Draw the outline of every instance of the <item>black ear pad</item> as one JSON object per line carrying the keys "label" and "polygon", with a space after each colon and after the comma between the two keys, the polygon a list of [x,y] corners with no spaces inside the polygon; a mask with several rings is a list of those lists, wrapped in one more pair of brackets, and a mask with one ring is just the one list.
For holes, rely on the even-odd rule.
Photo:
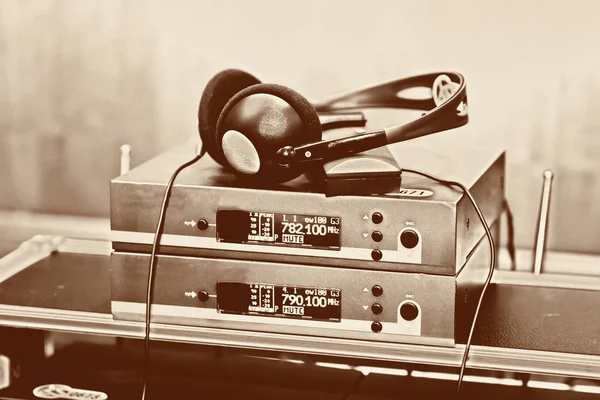
{"label": "black ear pad", "polygon": [[277,150],[284,146],[296,146],[311,142],[320,141],[322,136],[321,124],[317,113],[310,102],[297,92],[287,87],[274,84],[258,84],[247,88],[234,95],[223,109],[217,123],[215,140],[219,154],[232,169],[244,175],[276,182],[288,181],[300,175],[302,171],[298,169],[284,169],[278,166],[275,160]]}
{"label": "black ear pad", "polygon": [[221,72],[214,76],[207,84],[201,97],[198,113],[198,127],[201,140],[204,147],[211,157],[222,165],[225,165],[226,161],[218,150],[215,142],[217,121],[224,107],[233,96],[242,90],[250,86],[261,83],[257,78],[243,71],[236,69],[229,69]]}

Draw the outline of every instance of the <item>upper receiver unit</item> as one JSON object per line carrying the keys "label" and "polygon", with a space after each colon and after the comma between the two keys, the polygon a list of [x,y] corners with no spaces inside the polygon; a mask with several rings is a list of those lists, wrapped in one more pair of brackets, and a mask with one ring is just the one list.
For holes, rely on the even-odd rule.
{"label": "upper receiver unit", "polygon": [[[250,186],[220,166],[207,155],[195,164],[182,171],[175,182],[167,210],[161,244],[161,254],[278,262],[450,275],[456,275],[484,235],[484,230],[472,205],[459,189],[451,188],[421,177],[403,173],[401,190],[383,195],[349,195],[330,197],[318,192],[304,176],[285,184],[269,184],[264,187]],[[487,148],[469,146],[454,133],[446,135],[435,135],[388,146],[389,151],[400,167],[418,170],[462,183],[471,190],[490,226],[498,220],[503,208],[505,161],[504,152]],[[194,139],[135,168],[111,181],[111,238],[115,251],[150,253],[162,199],[170,175],[178,166],[194,157],[198,142]]]}

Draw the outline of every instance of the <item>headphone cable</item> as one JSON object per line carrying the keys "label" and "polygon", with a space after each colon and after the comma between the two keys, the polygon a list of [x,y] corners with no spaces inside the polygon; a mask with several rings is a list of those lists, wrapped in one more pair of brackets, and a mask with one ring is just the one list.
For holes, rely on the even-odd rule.
{"label": "headphone cable", "polygon": [[195,163],[203,157],[206,153],[204,146],[202,146],[196,156],[191,160],[179,166],[172,175],[167,184],[160,210],[157,226],[154,238],[148,272],[146,300],[144,350],[143,367],[143,386],[141,399],[145,400],[146,396],[149,371],[149,358],[150,336],[150,320],[151,314],[150,310],[152,302],[154,282],[155,269],[157,252],[164,227],[164,219],[170,196],[173,185],[176,178],[181,171]]}
{"label": "headphone cable", "polygon": [[489,272],[483,286],[473,318],[462,359],[460,367],[460,371],[457,384],[456,394],[459,394],[469,352],[475,327],[482,303],[487,289],[491,281],[495,269],[496,259],[496,254],[494,240],[488,225],[479,207],[469,190],[462,184],[455,181],[445,180],[423,172],[409,169],[402,169],[402,172],[406,172],[416,174],[438,182],[448,186],[455,186],[460,188],[467,196],[474,208],[485,230],[488,240],[490,248],[490,259]]}

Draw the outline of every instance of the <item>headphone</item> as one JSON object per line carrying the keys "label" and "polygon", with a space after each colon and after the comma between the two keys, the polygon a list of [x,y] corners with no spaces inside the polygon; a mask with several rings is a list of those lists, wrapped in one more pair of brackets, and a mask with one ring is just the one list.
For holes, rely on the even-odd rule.
{"label": "headphone", "polygon": [[[201,97],[198,113],[198,129],[203,146],[214,160],[244,177],[280,183],[291,180],[327,161],[343,158],[360,152],[462,126],[468,123],[468,111],[465,79],[461,74],[452,72],[432,73],[396,80],[343,94],[314,104],[292,89],[278,84],[263,83],[252,75],[237,69],[228,69],[217,74],[208,82]],[[322,131],[328,127],[321,123],[321,117],[327,114],[336,114],[365,108],[390,108],[420,110],[425,111],[421,116],[407,123],[339,139],[322,141]],[[431,89],[431,98],[413,99],[400,96],[402,91],[421,87]],[[336,126],[356,126],[361,120],[341,118]]]}

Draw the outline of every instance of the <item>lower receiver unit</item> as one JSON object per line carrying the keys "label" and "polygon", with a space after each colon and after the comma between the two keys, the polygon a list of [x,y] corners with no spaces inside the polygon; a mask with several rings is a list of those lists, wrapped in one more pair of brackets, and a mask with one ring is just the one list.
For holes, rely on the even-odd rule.
{"label": "lower receiver unit", "polygon": [[[161,255],[157,259],[152,317],[152,322],[236,330],[390,342],[452,346],[466,336],[489,266],[489,246],[484,235],[477,245],[464,266],[455,276],[269,262],[260,261]],[[115,319],[143,321],[145,317],[146,282],[150,255],[116,251],[111,256],[112,313]],[[497,237],[499,223],[492,225],[492,231]]]}

